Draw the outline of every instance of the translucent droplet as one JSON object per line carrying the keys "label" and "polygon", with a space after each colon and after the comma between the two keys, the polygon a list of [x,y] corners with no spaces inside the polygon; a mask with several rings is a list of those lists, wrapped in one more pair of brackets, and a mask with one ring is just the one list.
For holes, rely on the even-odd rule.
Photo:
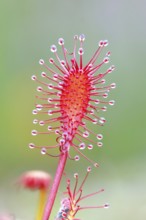
{"label": "translucent droplet", "polygon": [[29,147],[31,149],[35,148],[35,146],[32,142],[31,144],[30,142]]}
{"label": "translucent droplet", "polygon": [[104,45],[104,41],[102,40],[100,41],[99,42],[99,47],[103,47]]}
{"label": "translucent droplet", "polygon": [[52,116],[53,113],[52,110],[48,110],[48,115],[51,116]]}
{"label": "translucent droplet", "polygon": [[90,132],[87,131],[83,132],[83,137],[87,138],[88,136],[89,138],[89,133]]}
{"label": "translucent droplet", "polygon": [[95,104],[99,104],[100,102],[99,98],[98,100],[97,98],[95,101]]}
{"label": "translucent droplet", "polygon": [[33,122],[33,124],[37,124],[38,123],[38,119],[34,119]]}
{"label": "translucent droplet", "polygon": [[97,124],[98,122],[98,121],[95,117],[93,120],[93,124]]}
{"label": "translucent droplet", "polygon": [[93,149],[93,145],[91,144],[89,144],[88,147],[89,150],[92,150]]}
{"label": "translucent droplet", "polygon": [[85,143],[81,143],[80,142],[79,147],[80,150],[84,150],[86,146]]}
{"label": "translucent droplet", "polygon": [[62,210],[62,211],[61,215],[62,213],[62,217],[63,219],[67,217],[67,213],[66,212]]}
{"label": "translucent droplet", "polygon": [[105,84],[106,80],[104,79],[102,79],[101,82],[101,84]]}
{"label": "translucent droplet", "polygon": [[103,60],[104,63],[109,63],[109,57],[105,57]]}
{"label": "translucent droplet", "polygon": [[97,142],[97,146],[100,147],[104,146],[103,145],[103,143],[101,142]]}
{"label": "translucent droplet", "polygon": [[94,109],[91,109],[90,112],[91,115],[94,114]]}
{"label": "translucent droplet", "polygon": [[77,155],[74,157],[75,161],[79,161],[80,159],[79,155]]}
{"label": "translucent droplet", "polygon": [[55,130],[55,134],[59,134],[59,130],[57,130],[59,129]]}
{"label": "translucent droplet", "polygon": [[114,100],[110,100],[109,103],[109,105],[113,106],[115,103],[115,101]]}
{"label": "translucent droplet", "polygon": [[42,72],[41,75],[42,77],[46,77],[46,73],[44,72]]}
{"label": "translucent droplet", "polygon": [[61,88],[63,87],[63,82],[61,80],[58,84],[58,87]]}
{"label": "translucent droplet", "polygon": [[59,108],[58,105],[58,103],[55,103],[54,106],[54,108]]}
{"label": "translucent droplet", "polygon": [[59,38],[58,41],[59,46],[60,45],[64,45],[64,39],[63,38]]}
{"label": "translucent droplet", "polygon": [[51,103],[53,99],[52,98],[48,98],[48,102]]}
{"label": "translucent droplet", "polygon": [[53,85],[51,84],[49,84],[48,87],[48,89],[53,89]]}
{"label": "translucent droplet", "polygon": [[42,59],[40,59],[39,62],[40,65],[43,65],[44,64],[44,60]]}
{"label": "translucent droplet", "polygon": [[87,172],[91,172],[91,167],[89,167],[91,166],[87,167]]}
{"label": "translucent droplet", "polygon": [[108,73],[112,73],[110,72],[114,71],[115,67],[113,64],[108,70]]}
{"label": "translucent droplet", "polygon": [[65,144],[65,140],[64,139],[60,139],[59,143],[61,144],[59,145],[64,145]]}
{"label": "translucent droplet", "polygon": [[35,136],[39,133],[35,130],[32,130],[31,133],[34,137]]}
{"label": "translucent droplet", "polygon": [[104,208],[109,208],[110,206],[107,202],[105,205],[104,203]]}
{"label": "translucent droplet", "polygon": [[32,112],[32,114],[36,115],[38,112],[35,108]]}
{"label": "translucent droplet", "polygon": [[104,117],[101,117],[99,121],[99,123],[104,124],[106,121]]}
{"label": "translucent droplet", "polygon": [[79,40],[82,42],[86,41],[85,40],[85,36],[86,35],[82,34],[79,36]]}
{"label": "translucent droplet", "polygon": [[86,122],[82,122],[82,125],[85,126],[86,126]]}
{"label": "translucent droplet", "polygon": [[31,79],[34,80],[36,80],[38,78],[34,75],[32,75]]}
{"label": "translucent droplet", "polygon": [[37,104],[36,107],[37,110],[40,111],[42,110],[43,106],[41,104]]}
{"label": "translucent droplet", "polygon": [[99,167],[98,163],[94,163],[94,167],[97,167],[95,168]]}
{"label": "translucent droplet", "polygon": [[106,53],[106,56],[110,56],[111,54],[110,50],[109,52]]}
{"label": "translucent droplet", "polygon": [[103,135],[101,134],[97,134],[97,138],[98,140],[102,140],[103,139]]}
{"label": "translucent droplet", "polygon": [[75,35],[74,38],[74,40],[78,40],[78,35]]}
{"label": "translucent droplet", "polygon": [[104,106],[101,108],[103,112],[107,111],[107,107],[105,106]]}
{"label": "translucent droplet", "polygon": [[48,126],[48,131],[51,131],[52,130],[52,126]]}
{"label": "translucent droplet", "polygon": [[104,93],[103,96],[103,98],[107,98],[108,97],[108,93]]}
{"label": "translucent droplet", "polygon": [[110,67],[108,70],[108,73],[111,73],[112,71],[112,69]]}
{"label": "translucent droplet", "polygon": [[50,48],[51,52],[55,53],[56,51],[57,53],[57,49],[56,45],[52,45]]}
{"label": "translucent droplet", "polygon": [[38,86],[37,89],[38,92],[41,92],[42,91],[42,87]]}
{"label": "translucent droplet", "polygon": [[60,90],[58,93],[57,91],[57,95],[59,98],[62,94],[62,92]]}
{"label": "translucent droplet", "polygon": [[58,74],[54,74],[53,77],[54,80],[58,80]]}
{"label": "translucent droplet", "polygon": [[104,44],[105,47],[108,46],[108,40],[104,40],[103,44]]}
{"label": "translucent droplet", "polygon": [[44,155],[45,155],[47,151],[45,147],[44,146],[41,150],[41,154]]}
{"label": "translucent droplet", "polygon": [[64,60],[60,60],[62,61],[60,62],[62,66],[65,66],[66,64]]}
{"label": "translucent droplet", "polygon": [[44,124],[44,121],[40,121],[39,124],[40,126],[44,126],[45,122]]}
{"label": "translucent droplet", "polygon": [[84,52],[83,48],[79,48],[78,53],[79,55],[83,55],[84,53]]}
{"label": "translucent droplet", "polygon": [[74,173],[74,178],[77,179],[78,177],[78,173]]}
{"label": "translucent droplet", "polygon": [[53,64],[54,63],[54,59],[52,58],[49,59],[50,64]]}
{"label": "translucent droplet", "polygon": [[68,138],[68,133],[67,132],[63,132],[62,137],[66,139]]}
{"label": "translucent droplet", "polygon": [[116,87],[116,83],[113,83],[109,86],[113,89],[117,88]]}
{"label": "translucent droplet", "polygon": [[91,88],[96,89],[96,86],[95,85],[91,85]]}

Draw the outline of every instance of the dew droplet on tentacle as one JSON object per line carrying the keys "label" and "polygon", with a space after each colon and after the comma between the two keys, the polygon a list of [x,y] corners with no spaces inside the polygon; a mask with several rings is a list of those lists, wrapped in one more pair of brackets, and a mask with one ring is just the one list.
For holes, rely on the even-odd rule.
{"label": "dew droplet on tentacle", "polygon": [[42,90],[42,87],[38,86],[37,89],[38,92],[42,92],[43,88]]}
{"label": "dew droplet on tentacle", "polygon": [[64,39],[63,38],[59,38],[58,40],[58,44],[62,46],[63,44],[64,46]]}
{"label": "dew droplet on tentacle", "polygon": [[35,108],[32,112],[33,115],[37,115],[38,113],[38,112]]}
{"label": "dew droplet on tentacle", "polygon": [[37,124],[38,123],[38,119],[34,119],[33,122],[33,124]]}
{"label": "dew droplet on tentacle", "polygon": [[80,150],[84,150],[86,146],[85,143],[81,143],[80,142],[79,147]]}
{"label": "dew droplet on tentacle", "polygon": [[105,205],[104,203],[104,208],[109,208],[110,206],[107,202]]}
{"label": "dew droplet on tentacle", "polygon": [[45,122],[44,121],[40,121],[39,124],[40,126],[44,126]]}
{"label": "dew droplet on tentacle", "polygon": [[81,158],[77,155],[74,157],[75,161],[79,161],[80,159]]}
{"label": "dew droplet on tentacle", "polygon": [[45,63],[43,59],[40,59],[39,62],[40,65],[43,65]]}
{"label": "dew droplet on tentacle", "polygon": [[113,83],[109,86],[113,89],[117,88],[116,87],[116,83]]}
{"label": "dew droplet on tentacle", "polygon": [[82,33],[79,37],[80,42],[84,42],[85,40],[85,35],[83,34]]}
{"label": "dew droplet on tentacle", "polygon": [[37,110],[40,111],[42,110],[43,106],[41,104],[37,104],[36,107]]}
{"label": "dew droplet on tentacle", "polygon": [[35,81],[37,78],[35,75],[32,75],[31,79]]}
{"label": "dew droplet on tentacle", "polygon": [[93,149],[93,145],[91,144],[89,144],[88,147],[89,150],[92,150]]}
{"label": "dew droplet on tentacle", "polygon": [[43,147],[41,150],[41,154],[44,155],[45,155],[47,151],[46,148]]}
{"label": "dew droplet on tentacle", "polygon": [[109,57],[105,57],[103,60],[103,61],[105,64],[109,63]]}
{"label": "dew droplet on tentacle", "polygon": [[114,100],[110,100],[109,103],[109,105],[113,106],[115,103],[115,101]]}
{"label": "dew droplet on tentacle", "polygon": [[57,49],[56,45],[52,45],[50,48],[51,52],[55,53],[56,51],[57,53]]}
{"label": "dew droplet on tentacle", "polygon": [[32,130],[31,133],[34,137],[35,136],[39,133],[35,130]]}
{"label": "dew droplet on tentacle", "polygon": [[97,146],[100,147],[104,146],[103,145],[103,143],[101,142],[97,142]]}
{"label": "dew droplet on tentacle", "polygon": [[35,144],[34,143],[30,143],[29,146],[30,149],[34,149],[35,148]]}
{"label": "dew droplet on tentacle", "polygon": [[77,179],[78,177],[78,173],[74,173],[74,178]]}
{"label": "dew droplet on tentacle", "polygon": [[98,140],[102,140],[103,139],[103,135],[101,134],[97,134],[97,138]]}
{"label": "dew droplet on tentacle", "polygon": [[100,41],[99,42],[99,47],[103,47],[104,45],[104,41],[102,40]]}

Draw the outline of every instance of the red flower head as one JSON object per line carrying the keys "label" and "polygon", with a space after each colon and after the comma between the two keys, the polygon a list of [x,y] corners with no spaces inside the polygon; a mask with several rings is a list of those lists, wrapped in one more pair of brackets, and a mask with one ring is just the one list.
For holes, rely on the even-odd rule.
{"label": "red flower head", "polygon": [[26,188],[33,190],[47,190],[48,188],[51,184],[51,180],[52,180],[51,176],[47,173],[43,171],[28,171],[24,173],[20,176],[20,177],[18,181],[19,185],[20,185]]}
{"label": "red flower head", "polygon": [[52,179],[50,175],[47,173],[43,171],[38,171],[39,170],[35,171],[28,171],[24,173],[19,177],[18,182],[19,185],[31,190],[38,190],[40,192],[39,201],[39,207],[38,205],[36,220],[38,220],[42,219],[43,211],[44,211],[44,207],[46,199],[46,195],[48,194],[48,189],[50,188]]}
{"label": "red flower head", "polygon": [[[50,135],[54,132],[57,136],[57,144],[54,146],[49,146],[39,147],[32,143],[28,144],[30,148],[41,148],[41,153],[51,155],[47,151],[52,148],[59,148],[61,154],[67,152],[70,159],[69,150],[72,146],[79,155],[75,155],[74,160],[79,160],[79,156],[81,155],[97,167],[99,165],[86,157],[81,151],[87,147],[90,151],[94,146],[102,147],[103,143],[101,142],[103,135],[99,133],[98,135],[87,127],[86,121],[89,121],[93,124],[103,126],[106,121],[104,117],[99,116],[99,111],[106,111],[107,109],[106,105],[114,105],[114,100],[107,101],[103,100],[108,97],[109,91],[116,87],[115,83],[108,85],[104,85],[105,81],[104,77],[115,69],[113,65],[104,72],[96,74],[103,65],[108,63],[109,61],[110,52],[107,52],[103,60],[99,63],[96,62],[101,52],[108,44],[108,40],[101,40],[98,45],[98,48],[92,57],[85,66],[83,62],[83,56],[84,52],[83,48],[83,44],[85,37],[82,33],[82,35],[74,37],[74,47],[72,53],[68,53],[67,49],[64,46],[64,38],[59,38],[58,43],[62,48],[62,50],[64,59],[62,61],[57,52],[57,47],[54,45],[51,46],[51,52],[53,52],[57,61],[52,58],[49,59],[50,65],[56,68],[49,67],[42,58],[39,63],[45,68],[47,72],[42,72],[41,75],[46,81],[40,81],[34,74],[31,79],[42,85],[36,89],[41,95],[36,97],[40,102],[33,111],[33,115],[47,115],[48,119],[42,120],[34,119],[34,124],[38,123],[42,126],[48,125],[47,130],[43,132],[35,130],[32,131],[32,135],[45,134]],[[78,39],[80,43],[78,51],[79,59],[76,56],[76,49]],[[94,142],[92,137],[96,136],[98,142]],[[53,122],[59,122],[58,126],[53,126]],[[71,61],[68,60],[68,56],[71,56]],[[48,75],[48,72],[53,76]],[[86,141],[86,144],[83,142]]]}

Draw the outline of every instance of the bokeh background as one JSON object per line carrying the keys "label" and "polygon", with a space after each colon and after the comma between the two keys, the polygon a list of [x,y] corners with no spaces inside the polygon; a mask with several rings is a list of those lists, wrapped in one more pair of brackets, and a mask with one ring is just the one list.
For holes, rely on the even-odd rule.
{"label": "bokeh background", "polygon": [[[108,50],[112,51],[111,63],[116,65],[116,70],[111,75],[107,77],[108,82],[117,82],[117,89],[110,93],[110,99],[116,99],[116,104],[113,108],[109,107],[105,115],[108,121],[103,130],[97,126],[97,131],[104,133],[104,147],[93,151],[89,156],[99,162],[101,168],[93,170],[85,187],[85,193],[93,191],[104,187],[106,191],[92,200],[87,201],[87,204],[103,204],[105,201],[110,203],[110,209],[93,210],[81,212],[80,219],[125,220],[131,219],[136,220],[142,220],[146,219],[146,162],[145,113],[146,103],[145,98],[146,88],[145,63],[146,35],[145,23],[146,19],[145,10],[146,6],[146,2],[142,0],[137,1],[133,0],[112,0],[108,1],[104,0],[61,0],[31,0],[19,1],[15,0],[7,1],[0,1],[0,40],[0,100],[1,105],[0,109],[1,113],[0,128],[0,212],[7,211],[15,214],[18,219],[27,220],[34,219],[37,203],[38,196],[37,192],[31,192],[23,189],[19,190],[15,185],[15,181],[20,174],[27,170],[36,169],[42,169],[49,172],[53,175],[57,164],[57,160],[41,155],[39,151],[28,149],[28,143],[35,141],[30,132],[34,127],[32,121],[34,117],[31,113],[35,103],[35,89],[37,85],[30,80],[32,74],[40,74],[41,68],[38,63],[39,58],[48,59],[51,55],[49,48],[51,44],[57,43],[58,37],[64,37],[67,48],[72,49],[74,35],[82,33],[86,35],[84,60],[88,60],[95,50],[100,39],[108,39],[110,43]],[[69,162],[66,169],[70,178],[77,171],[83,174],[89,164],[83,159],[77,164]],[[61,191],[65,189],[65,181],[63,181],[58,194],[58,198],[52,214],[52,220],[59,208],[59,202],[62,195]],[[52,135],[51,138],[45,137],[45,141],[50,144],[55,143],[55,136]],[[42,140],[37,139],[40,144]]]}

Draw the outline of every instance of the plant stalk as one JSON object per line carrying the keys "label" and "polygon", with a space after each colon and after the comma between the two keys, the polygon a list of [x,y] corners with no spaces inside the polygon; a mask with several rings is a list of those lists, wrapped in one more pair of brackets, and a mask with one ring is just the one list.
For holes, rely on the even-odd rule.
{"label": "plant stalk", "polygon": [[39,205],[37,214],[36,219],[37,220],[41,220],[42,218],[44,208],[46,196],[47,194],[47,190],[45,189],[41,189],[40,192]]}
{"label": "plant stalk", "polygon": [[66,152],[62,153],[61,154],[60,156],[58,165],[54,179],[52,187],[48,197],[44,212],[43,219],[44,220],[49,220],[53,206],[53,204],[54,204],[57,193],[63,173],[66,163],[68,154],[67,150]]}

